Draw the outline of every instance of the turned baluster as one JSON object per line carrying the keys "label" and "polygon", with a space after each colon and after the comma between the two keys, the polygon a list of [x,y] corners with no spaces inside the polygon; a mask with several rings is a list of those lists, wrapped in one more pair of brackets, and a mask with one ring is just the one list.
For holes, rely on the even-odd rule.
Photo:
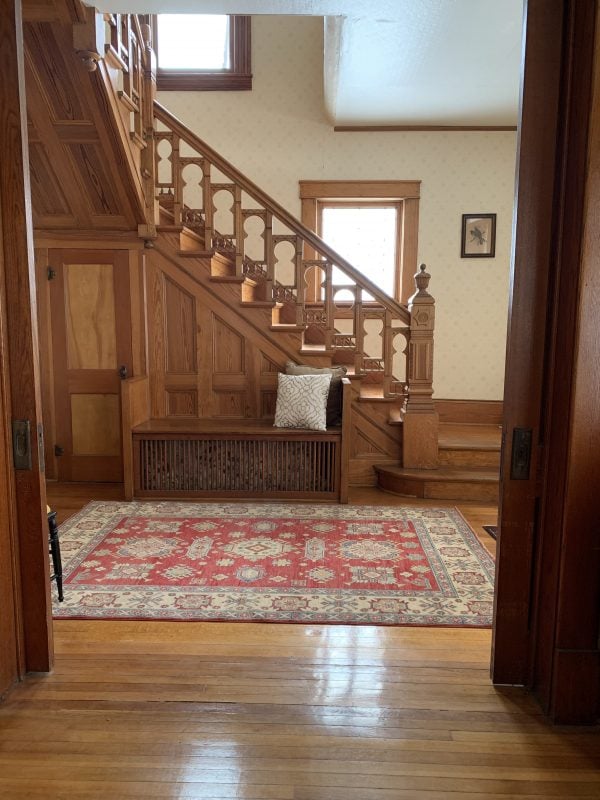
{"label": "turned baluster", "polygon": [[295,273],[296,295],[296,324],[300,326],[304,324],[305,315],[306,293],[305,269],[303,259],[303,239],[299,236],[295,236]]}
{"label": "turned baluster", "polygon": [[204,245],[206,252],[212,249],[214,206],[212,198],[211,179],[211,164],[207,159],[203,159],[201,165],[203,175],[202,184],[202,200],[205,226],[204,233]]}
{"label": "turned baluster", "polygon": [[264,297],[270,301],[272,298],[272,293],[274,278],[274,266],[275,260],[274,256],[273,235],[273,213],[267,210],[265,214],[264,247],[264,252],[266,268],[265,292]]}
{"label": "turned baluster", "polygon": [[325,301],[324,305],[325,317],[325,348],[328,352],[332,348],[334,331],[334,305],[333,268],[333,264],[327,260],[324,264],[324,287]]}
{"label": "turned baluster", "polygon": [[355,374],[360,375],[363,370],[364,346],[364,317],[363,312],[362,289],[357,285],[354,312],[354,331],[356,343],[356,347],[354,360]]}
{"label": "turned baluster", "polygon": [[432,397],[433,393],[433,354],[435,307],[435,300],[427,291],[431,275],[426,272],[426,268],[423,263],[415,276],[417,291],[409,298],[408,305],[410,316],[410,337],[408,347],[407,382],[407,399],[404,416],[403,447],[403,466],[410,468],[435,468],[438,464],[438,432],[439,420]]}
{"label": "turned baluster", "polygon": [[236,184],[234,188],[234,205],[233,234],[235,241],[235,274],[242,277],[243,271],[244,241],[243,228],[242,201],[242,190],[240,186]]}
{"label": "turned baluster", "polygon": [[174,193],[173,213],[174,217],[173,221],[175,225],[182,225],[183,199],[183,186],[182,167],[180,161],[180,137],[174,133],[171,140],[172,148],[170,158],[172,169],[172,173]]}
{"label": "turned baluster", "polygon": [[383,328],[382,332],[383,340],[382,348],[384,368],[383,379],[383,389],[384,397],[388,397],[392,396],[393,364],[393,355],[394,351],[393,344],[392,315],[390,311],[386,309],[383,316]]}

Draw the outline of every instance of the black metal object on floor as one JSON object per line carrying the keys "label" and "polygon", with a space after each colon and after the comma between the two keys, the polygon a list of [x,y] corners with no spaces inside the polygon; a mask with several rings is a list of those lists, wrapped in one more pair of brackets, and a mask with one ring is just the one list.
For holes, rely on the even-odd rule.
{"label": "black metal object on floor", "polygon": [[54,573],[51,577],[51,580],[56,580],[59,602],[62,602],[64,598],[63,591],[63,584],[62,565],[58,527],[56,520],[56,512],[49,512],[48,516],[49,536],[50,552],[52,559]]}

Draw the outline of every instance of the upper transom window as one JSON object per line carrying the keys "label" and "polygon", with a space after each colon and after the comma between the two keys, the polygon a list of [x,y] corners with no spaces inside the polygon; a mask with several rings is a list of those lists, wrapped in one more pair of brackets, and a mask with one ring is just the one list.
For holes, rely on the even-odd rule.
{"label": "upper transom window", "polygon": [[250,49],[250,17],[232,15],[174,14],[158,14],[153,17],[154,39],[157,56],[157,85],[159,90],[229,90],[251,89],[252,83]]}

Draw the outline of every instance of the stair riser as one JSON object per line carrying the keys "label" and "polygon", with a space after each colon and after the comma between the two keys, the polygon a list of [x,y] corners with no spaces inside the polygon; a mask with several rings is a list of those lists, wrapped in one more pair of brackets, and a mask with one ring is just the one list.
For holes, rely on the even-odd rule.
{"label": "stair riser", "polygon": [[384,490],[398,495],[422,498],[452,500],[474,500],[493,503],[498,503],[499,484],[494,482],[480,482],[443,481],[410,479],[378,473],[378,487]]}
{"label": "stair riser", "polygon": [[466,468],[473,467],[490,467],[499,468],[500,464],[500,452],[492,450],[446,449],[440,448],[439,453],[439,466],[453,466]]}

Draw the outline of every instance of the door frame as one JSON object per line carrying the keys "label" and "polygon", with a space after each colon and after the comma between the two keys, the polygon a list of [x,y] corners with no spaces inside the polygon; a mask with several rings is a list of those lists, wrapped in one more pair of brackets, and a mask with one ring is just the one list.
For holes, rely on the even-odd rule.
{"label": "door frame", "polygon": [[[572,447],[577,444],[573,423],[578,411],[575,377],[582,353],[581,315],[569,320],[558,314],[557,291],[566,291],[575,311],[585,308],[581,291],[587,261],[571,248],[576,230],[583,230],[581,166],[587,156],[588,128],[578,115],[589,97],[589,80],[575,80],[575,66],[588,77],[594,49],[585,27],[596,10],[592,0],[526,0],[526,43],[522,115],[519,133],[519,181],[507,349],[502,494],[492,672],[494,682],[530,685],[556,719],[574,698],[557,691],[557,677],[574,676],[573,664],[585,662],[584,677],[591,687],[597,668],[597,652],[591,647],[579,649],[574,623],[558,632],[559,622],[567,624],[578,577],[574,569],[589,543],[589,529],[576,536],[568,524],[600,511],[600,492],[590,493],[577,516],[573,512],[574,497]],[[9,380],[12,416],[27,417],[36,430],[40,414],[27,148],[20,0],[0,0],[0,57],[3,67],[0,94],[0,148],[9,167],[0,173],[0,212],[6,317],[4,380]],[[15,473],[15,509],[20,586],[14,609],[23,621],[19,627],[23,670],[50,670],[52,656],[49,581],[45,534],[45,496],[38,449],[33,447],[33,469]],[[535,442],[529,480],[518,482],[510,478],[510,440],[515,427],[531,428]],[[543,528],[555,500],[560,517],[553,533]],[[571,359],[559,369],[562,357],[569,357],[560,338],[566,333],[572,338]],[[543,618],[538,612],[545,597],[552,599],[552,616]],[[576,702],[562,718],[574,722],[583,710]],[[541,414],[543,395],[551,399],[550,414]],[[579,657],[568,659],[571,668],[560,669],[565,653]],[[547,692],[539,681],[543,674],[551,676]],[[7,420],[3,420],[4,443],[8,442]],[[581,686],[576,687],[574,701],[582,700]],[[554,569],[544,574],[540,571],[550,561]],[[564,472],[550,468],[563,462]],[[587,592],[585,598],[588,604],[594,593]]]}
{"label": "door frame", "polygon": [[[598,191],[599,176],[587,173],[591,154],[589,119],[595,122],[596,147],[599,110],[598,74],[592,96],[592,82],[598,48],[595,0],[528,0],[525,9],[525,49],[519,143],[505,387],[500,515],[496,573],[496,591],[491,672],[494,683],[528,686],[554,721],[568,723],[594,722],[600,712],[600,651],[597,644],[600,619],[600,557],[592,521],[600,516],[600,485],[580,491],[592,482],[594,458],[586,440],[600,432],[600,415],[596,398],[600,389],[600,377],[592,365],[599,357],[591,345],[598,321],[584,289],[591,279],[592,252],[598,259],[598,248],[592,236],[585,259],[582,248],[586,229],[586,196]],[[528,477],[519,476],[513,458],[515,428],[531,432],[532,446]]]}
{"label": "door frame", "polygon": [[[0,378],[8,407],[0,422],[1,430],[2,459],[9,476],[9,491],[2,496],[9,524],[2,524],[2,536],[8,536],[8,549],[11,555],[12,604],[2,611],[14,618],[14,635],[10,644],[14,650],[9,657],[15,681],[27,671],[50,671],[53,659],[52,627],[45,484],[43,478],[43,434],[41,413],[32,228],[25,93],[21,0],[0,0],[0,151],[3,157],[3,165],[0,171],[0,292],[2,329],[0,333]],[[11,461],[12,420],[29,421],[31,463],[23,469],[15,469]]]}

